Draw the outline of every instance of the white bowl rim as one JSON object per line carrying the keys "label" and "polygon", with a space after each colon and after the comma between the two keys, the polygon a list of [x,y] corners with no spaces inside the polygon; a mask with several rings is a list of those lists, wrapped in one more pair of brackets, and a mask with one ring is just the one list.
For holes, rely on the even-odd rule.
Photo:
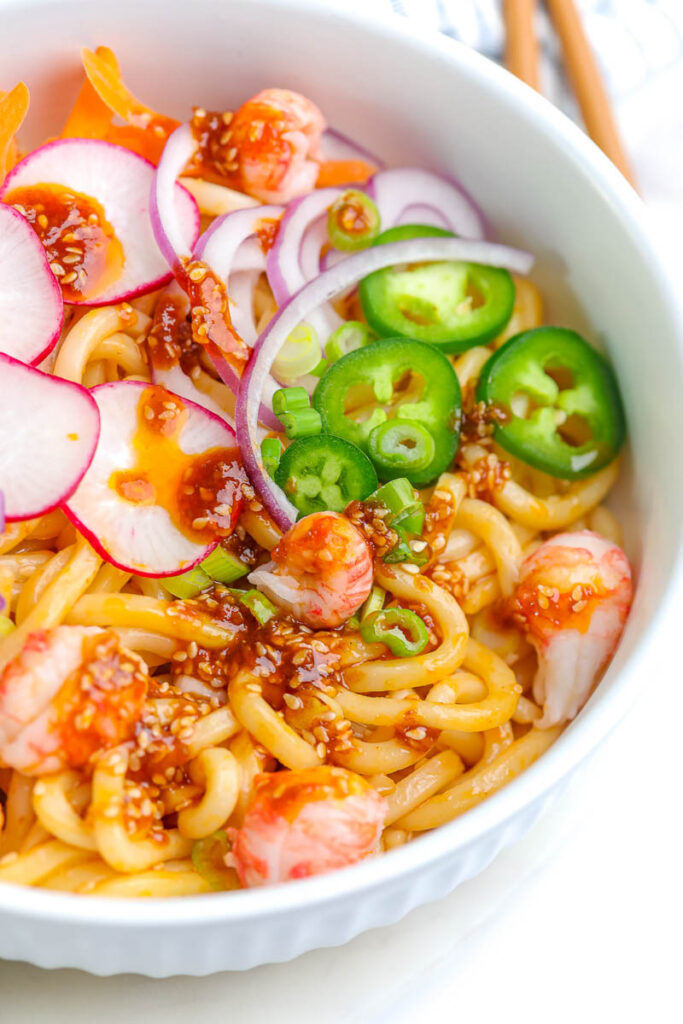
{"label": "white bowl rim", "polygon": [[[619,673],[620,678],[610,691],[609,699],[595,704],[594,699],[546,753],[512,782],[461,817],[422,836],[419,840],[344,870],[285,885],[170,899],[117,899],[61,893],[0,882],[0,913],[64,924],[147,929],[167,925],[200,925],[215,922],[226,923],[276,916],[320,904],[331,903],[410,876],[424,867],[443,861],[493,830],[542,797],[593,751],[627,711],[642,684],[641,673],[645,657],[663,626],[675,592],[683,581],[683,548],[674,553],[669,579],[659,605],[624,666],[612,666],[607,675]],[[544,98],[490,60],[453,39],[431,31],[400,17],[322,7],[314,0],[248,0],[252,7],[293,9],[298,13],[353,23],[358,30],[398,40],[414,48],[457,60],[470,74],[505,103],[510,95],[538,127],[566,144],[565,155],[613,207],[636,244],[643,250],[660,279],[659,298],[669,318],[683,325],[683,302],[678,301],[676,287],[648,232],[646,206],[616,168],[580,128]],[[3,13],[14,8],[48,9],[55,0],[2,0]],[[224,10],[234,1],[224,0]],[[235,0],[236,5],[244,6],[244,0]]]}

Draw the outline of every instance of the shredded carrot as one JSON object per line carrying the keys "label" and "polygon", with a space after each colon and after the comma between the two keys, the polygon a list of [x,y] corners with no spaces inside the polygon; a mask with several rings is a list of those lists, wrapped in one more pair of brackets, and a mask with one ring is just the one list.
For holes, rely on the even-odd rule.
{"label": "shredded carrot", "polygon": [[[61,134],[61,138],[104,138],[111,123],[113,115],[113,111],[101,98],[86,76],[74,105],[69,114]],[[111,68],[113,74],[120,74],[117,59],[112,50],[107,47],[99,46],[95,52],[97,57]]]}
{"label": "shredded carrot", "polygon": [[114,66],[98,53],[85,48],[81,51],[86,74],[96,93],[110,109],[130,126],[149,131],[164,139],[178,126],[179,122],[171,118],[153,111],[138,100],[123,83],[118,65]]}
{"label": "shredded carrot", "polygon": [[0,182],[2,182],[9,171],[17,161],[18,155],[15,137],[17,132],[24,120],[28,109],[30,100],[28,87],[20,81],[11,91],[0,96]]}
{"label": "shredded carrot", "polygon": [[167,139],[166,134],[156,134],[152,131],[127,125],[110,125],[105,136],[106,141],[118,144],[135,152],[149,160],[154,164],[158,164]]}
{"label": "shredded carrot", "polygon": [[377,171],[377,167],[362,160],[330,160],[321,162],[317,179],[316,187],[339,186],[354,183],[364,183],[373,174]]}

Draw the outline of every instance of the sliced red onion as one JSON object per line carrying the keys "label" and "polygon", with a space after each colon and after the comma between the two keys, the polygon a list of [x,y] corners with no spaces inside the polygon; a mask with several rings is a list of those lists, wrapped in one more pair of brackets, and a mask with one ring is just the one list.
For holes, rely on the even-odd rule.
{"label": "sliced red onion", "polygon": [[278,205],[264,205],[232,211],[215,219],[209,228],[203,233],[194,249],[195,257],[202,260],[210,266],[214,272],[226,282],[233,271],[265,270],[266,256],[257,235],[263,221],[279,220],[285,211],[285,207]]}
{"label": "sliced red onion", "polygon": [[[310,244],[305,243],[307,233],[321,218],[325,218],[330,205],[343,193],[344,189],[331,187],[318,189],[307,195],[290,203],[282,219],[278,235],[268,255],[266,264],[268,279],[276,301],[279,306],[283,305],[312,277],[307,275],[317,276],[320,268],[320,253],[317,262],[311,257]],[[311,324],[319,333],[323,345],[330,333],[341,324],[342,320],[331,306],[325,304],[311,313]],[[319,225],[313,238],[320,238],[322,247],[322,236]]]}
{"label": "sliced red onion", "polygon": [[[149,211],[155,239],[160,250],[169,267],[175,272],[181,259],[188,259],[197,240],[198,230],[192,235],[183,219],[178,205],[177,180],[198,149],[198,143],[194,136],[190,125],[186,123],[179,126],[168,138],[149,193]],[[189,195],[184,188],[183,193]]]}
{"label": "sliced red onion", "polygon": [[[272,411],[272,395],[279,386],[269,373],[267,379],[263,382],[262,395],[258,417],[259,421],[270,430],[282,431],[282,424]],[[211,359],[221,379],[234,395],[238,395],[241,385],[241,379],[223,356],[219,355],[216,351],[211,354]]]}
{"label": "sliced red onion", "polygon": [[231,319],[236,332],[249,347],[253,348],[258,336],[258,330],[254,310],[254,293],[259,280],[261,271],[257,270],[240,270],[232,273],[229,278],[227,286]]}
{"label": "sliced red onion", "polygon": [[332,248],[328,249],[320,259],[320,266],[321,272],[327,271],[349,257],[349,253]]}
{"label": "sliced red onion", "polygon": [[404,208],[399,215],[396,225],[417,224],[423,224],[448,230],[452,230],[446,217],[436,207],[425,204],[415,203]]}
{"label": "sliced red onion", "polygon": [[56,344],[62,330],[64,310],[61,290],[50,268],[43,245],[36,234],[21,214],[8,205],[0,204],[0,351],[27,363],[37,364],[50,353]]}
{"label": "sliced red onion", "polygon": [[384,168],[384,163],[377,156],[335,129],[329,128],[322,134],[321,147],[323,159],[334,161],[359,160],[373,165],[379,169]]}
{"label": "sliced red onion", "polygon": [[282,218],[279,231],[266,260],[268,280],[278,306],[283,305],[306,283],[307,279],[301,265],[301,253],[307,231],[320,217],[325,217],[330,206],[345,191],[341,188],[332,187],[319,189],[291,202]]}
{"label": "sliced red onion", "polygon": [[[11,191],[23,186],[55,185],[71,189],[95,200],[100,204],[123,249],[124,262],[119,276],[100,291],[88,287],[87,279],[82,290],[87,297],[78,301],[68,300],[75,305],[88,306],[118,303],[161,287],[170,277],[165,258],[159,252],[149,212],[149,197],[155,178],[155,166],[129,149],[97,139],[68,138],[56,140],[34,150],[14,167],[3,184],[0,197],[11,200]],[[199,212],[194,198],[173,179],[168,188],[168,203],[172,209],[178,232],[192,245],[199,232]]]}
{"label": "sliced red onion", "polygon": [[[98,552],[114,565],[139,575],[158,577],[180,573],[201,561],[216,545],[216,541],[196,542],[190,539],[174,525],[167,509],[161,504],[134,503],[123,498],[111,484],[112,474],[134,468],[138,457],[134,444],[138,428],[139,403],[142,394],[149,386],[146,382],[120,381],[94,387],[91,391],[101,415],[101,435],[94,458],[77,489],[65,504],[65,509],[70,518]],[[178,447],[187,455],[198,455],[220,447],[231,448],[235,447],[235,434],[226,421],[193,402],[182,399],[187,415],[177,438]]]}
{"label": "sliced red onion", "polygon": [[[266,256],[257,235],[263,221],[280,219],[285,208],[278,205],[265,205],[230,212],[216,219],[200,239],[193,254],[209,265],[215,274],[224,280],[227,289],[232,323],[238,334],[250,348],[254,345],[258,332],[254,317],[254,291],[260,275],[266,268]],[[239,377],[224,357],[216,351],[210,355],[222,380],[236,396],[239,389]],[[260,415],[261,422],[273,430],[281,430],[281,425],[264,400]],[[265,399],[277,389],[278,385],[271,379],[264,391]]]}
{"label": "sliced red onion", "polygon": [[100,429],[100,419],[97,407],[89,391],[81,385],[44,373],[6,355],[0,353],[0,486],[4,490],[6,518],[11,521],[32,518],[49,512],[72,494],[88,469],[97,445]]}
{"label": "sliced red onion", "polygon": [[286,305],[281,308],[257,341],[252,357],[243,374],[236,409],[237,436],[246,469],[267,510],[281,529],[287,530],[296,519],[297,511],[265,471],[260,454],[257,431],[258,412],[263,384],[270,373],[273,361],[292,330],[303,321],[310,322],[311,316],[319,307],[372,272],[403,263],[416,263],[434,261],[462,261],[507,268],[521,274],[527,274],[533,265],[533,257],[528,253],[497,244],[459,238],[426,237],[386,244],[354,253],[304,286]]}
{"label": "sliced red onion", "polygon": [[407,222],[404,215],[407,208],[420,207],[427,216],[433,210],[432,217],[438,217],[439,221],[429,220],[425,222],[445,227],[464,238],[483,239],[486,234],[483,216],[473,201],[459,185],[443,176],[421,168],[398,168],[379,171],[369,179],[365,189],[376,203],[380,213],[382,230]]}
{"label": "sliced red onion", "polygon": [[302,273],[306,281],[311,280],[321,272],[322,264],[322,250],[329,242],[327,215],[325,214],[312,223],[306,231],[303,238],[300,250],[300,265]]}

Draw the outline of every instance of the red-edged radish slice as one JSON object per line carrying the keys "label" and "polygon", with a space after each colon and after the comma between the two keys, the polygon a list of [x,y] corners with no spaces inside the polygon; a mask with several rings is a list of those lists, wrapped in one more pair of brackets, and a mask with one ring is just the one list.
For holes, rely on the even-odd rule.
{"label": "red-edged radish slice", "polygon": [[90,393],[82,386],[44,373],[6,355],[0,353],[0,486],[5,496],[5,512],[7,520],[22,520],[45,514],[72,495],[91,463],[100,432],[100,419],[97,406]]}
{"label": "red-edged radish slice", "polygon": [[185,372],[180,365],[176,365],[167,369],[163,368],[152,368],[152,374],[154,383],[159,385],[182,398],[201,406],[213,414],[224,420],[230,427],[234,429],[234,419],[208,395],[201,391],[193,381],[191,375]]}
{"label": "red-edged radish slice", "polygon": [[[16,165],[3,184],[0,196],[5,202],[22,206],[46,248],[51,264],[68,302],[84,306],[116,303],[158,288],[172,277],[156,243],[149,213],[149,198],[156,170],[153,164],[128,149],[99,140],[71,138],[51,142],[35,150]],[[195,200],[182,186],[176,185],[173,194],[178,220],[192,245],[199,235],[199,212]],[[53,238],[57,224],[60,228],[57,242]],[[43,210],[36,209],[35,203],[44,203]],[[48,218],[41,226],[40,216]]]}
{"label": "red-edged radish slice", "polygon": [[63,303],[61,291],[51,270],[43,247],[35,233],[20,214],[10,206],[0,204],[0,351],[24,362],[35,364],[45,358],[54,347],[60,335],[63,323]]}
{"label": "red-edged radish slice", "polygon": [[96,549],[112,564],[139,575],[158,577],[180,573],[201,561],[216,545],[220,536],[228,536],[234,527],[242,505],[242,488],[248,482],[240,461],[234,431],[221,419],[195,403],[179,398],[160,387],[137,381],[122,381],[96,386],[91,392],[101,414],[101,436],[93,461],[75,493],[64,506],[70,518]]}

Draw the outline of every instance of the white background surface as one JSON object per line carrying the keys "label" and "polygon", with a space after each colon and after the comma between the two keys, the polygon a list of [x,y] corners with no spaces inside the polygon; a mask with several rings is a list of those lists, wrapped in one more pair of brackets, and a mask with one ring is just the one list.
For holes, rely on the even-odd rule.
{"label": "white background surface", "polygon": [[[643,1021],[664,1024],[683,1021],[683,1000],[680,993],[683,903],[682,757],[683,683],[673,614],[670,648],[661,650],[634,710],[550,812],[523,841],[501,855],[487,871],[438,904],[419,909],[395,926],[363,935],[342,949],[315,951],[294,962],[204,979],[178,978],[160,982],[134,977],[95,979],[74,971],[45,972],[23,965],[0,962],[0,1022],[7,1024],[30,1022],[196,1022],[374,1024],[445,1020],[552,1022]],[[619,107],[624,133],[668,258],[677,262],[683,287],[683,72],[679,65],[645,96],[637,95]]]}

